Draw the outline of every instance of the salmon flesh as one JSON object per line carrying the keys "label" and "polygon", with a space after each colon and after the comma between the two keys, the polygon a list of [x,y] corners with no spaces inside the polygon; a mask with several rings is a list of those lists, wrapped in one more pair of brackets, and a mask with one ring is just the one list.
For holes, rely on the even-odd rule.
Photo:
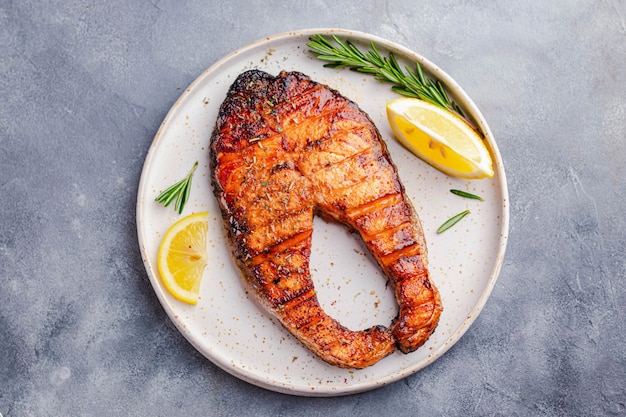
{"label": "salmon flesh", "polygon": [[[372,365],[398,348],[405,353],[413,351],[425,343],[437,326],[442,309],[440,295],[429,276],[425,241],[420,221],[406,194],[385,144],[373,122],[357,105],[334,90],[298,72],[281,72],[277,77],[255,69],[241,74],[231,86],[221,106],[211,140],[211,168],[213,189],[219,202],[235,259],[247,283],[262,305],[308,348],[329,364],[347,368],[362,368]],[[359,234],[393,287],[399,307],[398,315],[389,326],[378,325],[368,329],[355,331],[347,328],[325,313],[317,298],[310,270],[313,219],[316,214],[342,223]]]}

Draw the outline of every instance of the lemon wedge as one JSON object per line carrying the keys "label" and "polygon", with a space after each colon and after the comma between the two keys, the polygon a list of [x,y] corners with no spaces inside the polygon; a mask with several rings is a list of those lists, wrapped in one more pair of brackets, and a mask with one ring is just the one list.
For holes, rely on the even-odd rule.
{"label": "lemon wedge", "polygon": [[388,121],[394,133],[400,142],[408,149],[426,162],[443,172],[452,176],[469,179],[490,178],[494,175],[492,159],[482,137],[460,117],[444,109],[419,99],[402,97],[388,102],[386,106]]}
{"label": "lemon wedge", "polygon": [[208,212],[201,212],[184,217],[176,222],[168,229],[159,246],[157,261],[159,274],[166,289],[177,299],[189,304],[197,304],[202,276],[208,257],[206,247],[206,237],[208,229]]}

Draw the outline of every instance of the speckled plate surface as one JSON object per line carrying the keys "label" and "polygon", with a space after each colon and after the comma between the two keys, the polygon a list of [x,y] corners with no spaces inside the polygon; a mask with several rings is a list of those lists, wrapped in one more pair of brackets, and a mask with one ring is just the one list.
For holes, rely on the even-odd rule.
{"label": "speckled plate surface", "polygon": [[[473,102],[450,77],[422,56],[384,39],[360,32],[332,29],[313,29],[281,34],[260,40],[229,54],[200,75],[183,93],[165,118],[150,148],[144,165],[138,192],[137,211],[138,237],[146,270],[155,292],[168,315],[188,341],[217,366],[246,381],[275,391],[304,396],[333,396],[365,391],[396,381],[418,371],[442,356],[464,334],[482,309],[496,281],[505,251],[508,229],[508,195],[501,157],[487,124]],[[330,366],[312,354],[265,312],[247,292],[231,257],[217,202],[212,193],[208,164],[209,140],[219,107],[230,85],[241,72],[253,67],[275,74],[282,70],[301,71],[357,102],[373,119],[387,143],[402,180],[423,224],[428,246],[431,275],[441,292],[444,309],[438,329],[424,346],[411,354],[394,353],[373,366],[363,370],[347,370]],[[495,161],[495,176],[491,179],[470,181],[452,178],[428,166],[403,148],[394,138],[386,120],[385,102],[397,97],[386,84],[379,83],[371,77],[344,69],[328,69],[307,51],[308,37],[315,33],[335,34],[365,49],[373,39],[384,53],[392,50],[401,62],[419,61],[427,72],[439,79],[447,86],[454,100],[470,114],[485,135]],[[320,301],[327,312],[349,328],[362,329],[377,324],[389,325],[398,312],[394,297],[378,267],[358,238],[341,226],[315,219],[311,268]],[[199,303],[195,306],[186,305],[172,298],[161,283],[156,265],[158,245],[165,232],[179,217],[172,208],[165,208],[153,201],[160,191],[185,176],[196,159],[200,164],[195,175],[190,199],[183,215],[208,210],[210,219],[208,239],[210,262],[204,273]],[[447,218],[468,208],[472,213],[455,227],[440,235],[435,231]],[[450,193],[451,187],[482,195],[484,202],[460,198]]]}

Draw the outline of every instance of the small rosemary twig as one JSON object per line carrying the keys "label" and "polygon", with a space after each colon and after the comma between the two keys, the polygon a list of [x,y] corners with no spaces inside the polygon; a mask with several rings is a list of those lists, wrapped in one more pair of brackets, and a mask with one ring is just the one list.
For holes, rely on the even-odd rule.
{"label": "small rosemary twig", "polygon": [[450,192],[456,195],[463,197],[477,200],[482,201],[484,201],[482,197],[465,191],[455,189],[451,189]]}
{"label": "small rosemary twig", "polygon": [[190,194],[193,175],[198,165],[197,160],[186,177],[169,187],[154,200],[163,204],[166,208],[171,202],[175,200],[175,209],[180,214],[181,214]]}
{"label": "small rosemary twig", "polygon": [[470,213],[470,210],[466,210],[452,217],[445,222],[438,228],[437,233],[439,234],[447,230],[453,226]]}

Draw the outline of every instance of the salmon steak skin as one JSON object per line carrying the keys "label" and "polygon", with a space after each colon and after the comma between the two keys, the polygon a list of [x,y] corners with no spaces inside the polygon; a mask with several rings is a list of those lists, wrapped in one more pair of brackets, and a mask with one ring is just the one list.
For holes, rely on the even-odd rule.
{"label": "salmon steak skin", "polygon": [[[257,69],[241,73],[231,86],[221,106],[211,138],[210,161],[212,186],[220,207],[234,258],[248,287],[265,309],[310,350],[328,363],[339,367],[360,369],[374,364],[397,349],[410,353],[425,343],[437,326],[442,309],[439,292],[428,275],[426,245],[420,220],[407,196],[386,146],[373,122],[356,104],[329,87],[314,81],[302,73],[282,71],[277,77]],[[317,297],[310,269],[313,222],[315,215],[339,222],[358,233],[392,285],[399,308],[397,317],[388,326],[379,325],[363,330],[348,329],[324,311]]]}

